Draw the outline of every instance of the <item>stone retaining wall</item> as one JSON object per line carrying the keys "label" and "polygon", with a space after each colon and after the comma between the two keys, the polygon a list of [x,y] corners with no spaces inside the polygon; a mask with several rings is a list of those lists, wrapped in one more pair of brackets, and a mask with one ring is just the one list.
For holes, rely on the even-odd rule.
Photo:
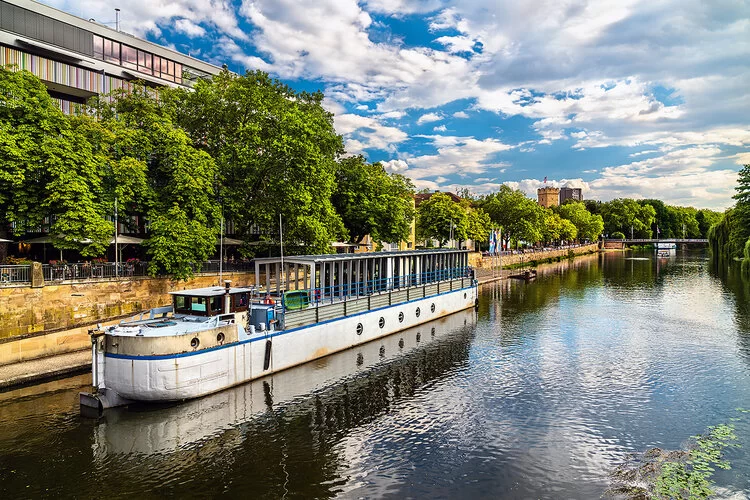
{"label": "stone retaining wall", "polygon": [[[504,267],[528,263],[532,261],[538,261],[550,258],[567,257],[570,249],[566,249],[530,252],[520,254],[504,255],[500,258],[496,257],[482,257],[479,252],[471,253],[469,259],[469,264],[476,268],[491,268],[500,264]],[[597,251],[599,247],[598,243],[593,243],[588,245],[572,248],[575,255],[579,255]]]}
{"label": "stone retaining wall", "polygon": [[[95,281],[48,285],[40,288],[24,287],[0,287],[0,365],[88,348],[89,342],[87,332],[90,327],[98,322],[126,317],[151,308],[165,305],[170,303],[168,292],[185,289],[218,285],[218,275],[196,276],[193,280],[174,282],[167,278],[132,278],[128,280]],[[224,273],[223,278],[232,280],[234,286],[247,286],[255,282],[253,273]]]}

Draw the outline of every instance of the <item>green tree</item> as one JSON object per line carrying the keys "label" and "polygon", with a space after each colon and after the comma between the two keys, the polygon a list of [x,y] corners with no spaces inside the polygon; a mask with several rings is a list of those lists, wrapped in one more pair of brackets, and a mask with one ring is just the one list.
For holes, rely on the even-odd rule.
{"label": "green tree", "polygon": [[576,227],[576,235],[579,240],[586,241],[596,241],[602,233],[604,226],[602,216],[588,211],[583,203],[575,201],[575,202],[565,204],[558,209],[559,213],[562,218],[571,222]]}
{"label": "green tree", "polygon": [[348,232],[350,243],[359,243],[365,235],[371,235],[374,241],[398,242],[408,239],[411,231],[411,224],[414,218],[414,211],[413,185],[409,179],[399,174],[388,174],[380,163],[369,164],[362,156],[354,156],[341,159],[338,163],[336,174],[336,189],[332,197],[332,202],[344,225]]}
{"label": "green tree", "polygon": [[706,209],[702,209],[697,212],[696,216],[696,220],[698,224],[700,238],[707,238],[708,231],[711,226],[716,224],[722,219],[722,213]]}
{"label": "green tree", "polygon": [[58,108],[39,79],[27,71],[14,71],[8,68],[0,68],[0,185],[0,218],[5,225],[13,223],[16,234],[45,229],[49,232],[54,246],[63,249],[76,249],[83,255],[101,255],[106,249],[113,231],[113,225],[105,220],[108,210],[99,197],[102,190],[102,166],[85,137],[72,128],[69,119]]}
{"label": "green tree", "polygon": [[215,160],[219,168],[218,182],[227,213],[241,233],[249,235],[253,227],[259,227],[268,234],[276,234],[280,213],[283,218],[285,239],[305,252],[328,251],[331,242],[345,236],[345,228],[330,199],[335,190],[336,160],[343,151],[342,139],[333,128],[333,116],[322,107],[323,93],[297,92],[259,70],[240,76],[224,71],[211,79],[198,81],[192,90],[176,90],[165,94],[165,100],[174,111],[178,124],[187,131],[196,146],[209,153]]}
{"label": "green tree", "polygon": [[630,236],[632,227],[633,235],[637,238],[649,238],[653,235],[651,229],[656,219],[656,213],[654,208],[649,204],[642,205],[631,199],[620,198],[602,204],[601,209],[601,213],[604,225],[604,233],[611,234],[618,231]]}
{"label": "green tree", "polygon": [[507,243],[520,240],[533,243],[541,240],[543,236],[544,222],[544,211],[535,201],[525,196],[522,191],[513,189],[503,184],[497,192],[486,196],[478,201],[478,206],[488,213],[493,223],[502,227],[503,237]]}
{"label": "green tree", "polygon": [[481,209],[473,207],[469,199],[464,199],[459,204],[464,213],[464,217],[460,220],[455,229],[456,237],[459,241],[472,240],[476,242],[487,241],[489,232],[492,227],[492,222],[488,214]]}
{"label": "green tree", "polygon": [[[113,199],[116,195],[130,214],[145,214],[150,224],[147,239],[144,244],[150,257],[149,273],[154,274],[169,274],[178,279],[187,279],[193,275],[195,267],[203,263],[214,253],[221,214],[214,183],[219,171],[209,154],[194,147],[189,137],[173,124],[169,101],[158,99],[153,91],[141,85],[137,85],[129,91],[115,91],[113,101],[103,100],[93,103],[93,111],[99,118],[99,125],[108,133],[97,145],[101,155],[108,158],[107,174],[113,189],[108,196]],[[80,127],[95,136],[96,125],[81,119]]]}
{"label": "green tree", "polygon": [[416,211],[416,238],[422,241],[432,239],[436,239],[441,247],[450,240],[450,236],[453,231],[454,240],[460,238],[456,230],[460,227],[466,227],[465,219],[466,213],[459,204],[455,202],[446,193],[435,193],[426,200],[421,202]]}

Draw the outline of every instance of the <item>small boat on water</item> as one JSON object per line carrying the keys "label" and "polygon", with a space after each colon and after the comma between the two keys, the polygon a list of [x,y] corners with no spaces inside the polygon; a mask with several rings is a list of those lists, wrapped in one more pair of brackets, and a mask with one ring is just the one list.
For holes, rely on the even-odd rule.
{"label": "small boat on water", "polygon": [[[415,251],[325,255],[259,259],[255,261],[255,285],[246,287],[219,286],[171,292],[172,305],[152,309],[117,325],[92,330],[92,392],[80,393],[80,406],[99,410],[141,401],[164,402],[191,399],[213,393],[475,306],[478,298],[477,282],[468,264],[468,252],[457,250]],[[271,276],[275,276],[275,290],[272,286]]]}
{"label": "small boat on water", "polygon": [[536,278],[537,276],[537,271],[532,269],[533,270],[525,270],[519,273],[514,274],[509,276],[509,278],[514,279],[524,280],[528,282]]}

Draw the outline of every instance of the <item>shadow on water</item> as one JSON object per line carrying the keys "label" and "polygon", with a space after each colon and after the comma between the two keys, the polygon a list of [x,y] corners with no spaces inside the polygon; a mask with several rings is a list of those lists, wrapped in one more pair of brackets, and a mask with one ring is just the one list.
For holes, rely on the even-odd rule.
{"label": "shadow on water", "polygon": [[466,364],[476,317],[475,311],[464,311],[254,382],[196,400],[166,407],[138,406],[107,411],[100,421],[80,418],[72,401],[75,392],[85,381],[78,378],[48,393],[7,394],[0,404],[0,490],[5,497],[28,496],[130,496],[146,490],[158,496],[183,496],[250,495],[256,498],[277,498],[287,496],[334,497],[349,480],[338,472],[346,467],[346,449],[341,448],[341,439],[354,428],[371,425],[403,400]]}

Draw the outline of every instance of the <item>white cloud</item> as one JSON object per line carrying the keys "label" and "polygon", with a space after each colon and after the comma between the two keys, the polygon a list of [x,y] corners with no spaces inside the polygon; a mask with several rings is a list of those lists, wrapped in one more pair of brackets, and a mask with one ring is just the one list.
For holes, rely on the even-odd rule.
{"label": "white cloud", "polygon": [[[132,0],[125,2],[94,0],[46,0],[45,3],[87,19],[93,18],[114,28],[114,7],[121,7],[121,30],[140,36],[152,33],[158,36],[162,33],[161,27],[181,22],[183,29],[175,26],[178,30],[191,36],[204,36],[196,33],[199,23],[214,26],[225,35],[240,40],[248,40],[247,36],[240,28],[232,3],[224,0],[172,0],[168,1]],[[193,26],[185,28],[188,22]],[[193,31],[188,33],[185,29]]]}
{"label": "white cloud", "polygon": [[434,113],[428,113],[420,116],[416,121],[417,125],[421,125],[423,124],[441,120],[443,118],[440,114]]}
{"label": "white cloud", "polygon": [[382,161],[381,163],[388,172],[397,173],[403,174],[409,167],[407,162],[403,160],[399,159],[393,159],[395,160]]}
{"label": "white cloud", "polygon": [[464,119],[469,118],[469,114],[463,111],[459,111],[452,114],[454,115],[451,115],[455,118]]}
{"label": "white cloud", "polygon": [[205,29],[198,25],[187,19],[177,19],[174,24],[176,30],[185,34],[190,37],[200,37],[205,36],[206,32]]}
{"label": "white cloud", "polygon": [[408,139],[408,135],[398,128],[381,124],[377,119],[353,114],[336,115],[334,120],[336,131],[344,136],[346,148],[349,153],[360,153],[364,149],[376,149],[395,152],[395,145]]}
{"label": "white cloud", "polygon": [[480,174],[485,172],[502,171],[508,164],[495,158],[498,153],[509,150],[513,147],[495,139],[489,139],[479,140],[473,137],[444,136],[436,135],[434,136],[423,136],[431,141],[436,148],[436,153],[408,157],[409,169],[409,175],[413,180],[442,176]]}
{"label": "white cloud", "polygon": [[433,131],[438,132],[443,132],[447,131],[447,129],[446,125],[441,125],[433,128]]}

